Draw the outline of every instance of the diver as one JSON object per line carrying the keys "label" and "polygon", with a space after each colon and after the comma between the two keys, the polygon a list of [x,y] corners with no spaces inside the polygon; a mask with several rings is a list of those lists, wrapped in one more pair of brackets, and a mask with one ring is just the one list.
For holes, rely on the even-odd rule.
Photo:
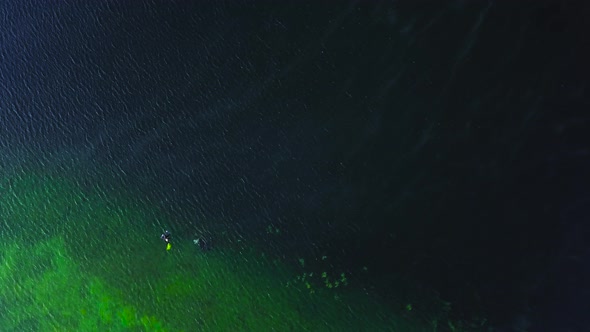
{"label": "diver", "polygon": [[167,230],[166,229],[162,235],[161,233],[161,239],[165,241],[166,243],[166,249],[167,251],[171,249],[171,245],[170,241],[171,233]]}

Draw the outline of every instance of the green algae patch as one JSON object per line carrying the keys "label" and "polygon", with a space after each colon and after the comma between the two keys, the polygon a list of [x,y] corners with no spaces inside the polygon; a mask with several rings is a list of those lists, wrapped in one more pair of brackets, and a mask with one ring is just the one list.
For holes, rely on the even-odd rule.
{"label": "green algae patch", "polygon": [[[219,247],[207,252],[202,251],[189,239],[173,233],[171,250],[167,251],[159,238],[160,222],[165,220],[147,204],[125,194],[102,189],[99,185],[81,186],[78,182],[57,177],[29,174],[20,178],[0,180],[0,226],[9,232],[0,234],[0,323],[4,331],[352,331],[433,331],[428,322],[408,319],[407,313],[397,311],[379,302],[364,290],[350,286],[328,288],[328,284],[347,283],[346,275],[316,274],[305,277],[298,287],[287,287],[290,280],[300,273],[279,261],[271,261],[259,252],[246,245],[236,248]],[[327,287],[317,287],[321,280]],[[411,314],[420,313],[417,306]],[[309,265],[301,262],[301,268]]]}
{"label": "green algae patch", "polygon": [[15,243],[5,243],[0,247],[3,253],[0,265],[0,301],[3,313],[0,317],[0,325],[6,331],[23,331],[27,330],[46,331],[126,331],[135,328],[145,331],[165,331],[162,323],[154,316],[142,313],[131,304],[124,301],[118,290],[111,289],[96,277],[89,276],[81,271],[76,262],[65,254],[66,250],[64,239],[58,237],[32,245],[19,245]]}

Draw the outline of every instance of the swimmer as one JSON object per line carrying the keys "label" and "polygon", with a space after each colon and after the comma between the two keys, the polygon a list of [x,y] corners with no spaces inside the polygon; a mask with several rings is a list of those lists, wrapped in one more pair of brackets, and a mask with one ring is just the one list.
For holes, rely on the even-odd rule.
{"label": "swimmer", "polygon": [[166,244],[166,249],[167,251],[171,249],[170,239],[171,235],[171,233],[167,230],[166,229],[162,235],[161,233],[161,239],[165,241],[167,245]]}

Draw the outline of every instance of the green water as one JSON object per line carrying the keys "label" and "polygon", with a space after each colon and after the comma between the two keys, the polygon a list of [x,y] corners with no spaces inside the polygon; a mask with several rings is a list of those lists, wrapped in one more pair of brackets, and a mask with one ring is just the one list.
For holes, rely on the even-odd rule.
{"label": "green water", "polygon": [[129,193],[108,191],[97,185],[85,186],[62,177],[32,173],[3,179],[1,185],[0,214],[2,230],[0,273],[0,325],[3,331],[432,331],[449,324],[431,312],[422,312],[417,308],[392,308],[378,302],[375,296],[359,287],[344,274],[322,271],[306,270],[304,261],[299,270],[244,243],[231,247],[220,247],[208,252],[201,252],[189,241],[176,241],[168,252],[159,238],[160,223],[167,224],[159,212]]}

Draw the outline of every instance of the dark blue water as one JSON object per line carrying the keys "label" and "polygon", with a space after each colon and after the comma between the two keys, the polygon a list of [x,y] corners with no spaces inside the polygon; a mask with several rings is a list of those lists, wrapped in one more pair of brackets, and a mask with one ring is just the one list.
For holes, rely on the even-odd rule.
{"label": "dark blue water", "polygon": [[[295,257],[334,256],[334,264],[355,273],[367,265],[369,273],[358,280],[378,289],[386,298],[395,296],[389,281],[393,275],[405,277],[453,302],[458,318],[484,315],[498,325],[537,324],[543,317],[575,329],[582,326],[575,311],[569,319],[559,319],[567,307],[579,307],[576,299],[557,292],[549,299],[544,289],[564,283],[557,267],[587,260],[587,245],[563,246],[563,242],[584,240],[569,236],[588,215],[581,207],[588,203],[589,144],[583,139],[589,121],[586,89],[588,42],[583,39],[585,6],[566,5],[551,1],[515,4],[491,2],[414,5],[408,3],[354,2],[340,4],[204,3],[63,1],[44,4],[8,1],[0,4],[0,166],[5,173],[37,168],[72,176],[89,184],[104,182],[135,191],[174,217],[177,235],[189,237],[196,227],[205,227],[219,239],[227,230],[239,232],[260,247]],[[270,224],[282,231],[281,239],[270,243],[263,235]]]}

